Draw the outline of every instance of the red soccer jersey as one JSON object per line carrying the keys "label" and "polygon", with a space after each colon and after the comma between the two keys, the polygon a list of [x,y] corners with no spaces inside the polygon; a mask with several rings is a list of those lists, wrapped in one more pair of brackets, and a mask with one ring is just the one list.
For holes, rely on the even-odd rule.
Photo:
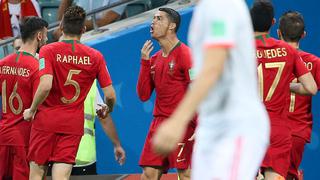
{"label": "red soccer jersey", "polygon": [[191,71],[191,66],[192,66],[190,50],[185,44],[180,43],[169,53],[168,57],[162,57],[162,50],[158,51],[150,60],[141,60],[141,67],[138,81],[137,90],[139,96],[142,101],[145,101],[149,99],[155,88],[156,94],[155,106],[153,114],[156,118],[158,116],[166,117],[170,116],[179,103],[183,97],[188,88],[190,82],[190,78],[189,74]]}
{"label": "red soccer jersey", "polygon": [[0,61],[0,76],[2,103],[2,118],[0,121],[0,145],[4,145],[27,146],[29,141],[31,123],[23,120],[23,115],[24,109],[29,108],[32,102],[33,96],[37,88],[38,80],[38,62],[31,54],[24,52],[17,52],[19,53],[12,54],[6,57]]}
{"label": "red soccer jersey", "polygon": [[88,93],[95,78],[97,78],[102,88],[109,86],[112,83],[103,57],[100,52],[80,43],[80,42],[73,40],[68,40],[66,41],[58,42],[47,45],[41,48],[39,56],[39,76],[48,74],[53,76],[53,81],[52,88],[48,96],[42,105],[40,105],[33,124],[33,128],[49,132],[61,133],[79,135],[83,135],[84,123],[84,101]]}
{"label": "red soccer jersey", "polygon": [[[310,142],[311,138],[312,126],[312,115],[311,110],[312,96],[304,96],[293,93],[292,93],[288,96],[287,100],[288,104],[287,111],[289,112],[288,115],[290,121],[290,125],[292,130],[292,134],[296,136],[300,137],[304,139],[308,142]],[[312,74],[318,86],[320,85],[320,59],[317,57],[309,53],[300,50],[298,51],[300,56],[304,62],[307,68]],[[292,82],[297,82],[296,78],[292,77]]]}
{"label": "red soccer jersey", "polygon": [[285,121],[280,117],[285,117],[285,112],[286,98],[290,93],[290,89],[291,75],[293,74],[297,77],[299,77],[309,72],[308,71],[296,50],[286,43],[282,41],[272,38],[268,35],[262,35],[256,37],[258,67],[258,71],[260,95],[264,103],[269,114],[271,120],[271,124],[278,124],[277,120],[281,120],[282,125]]}

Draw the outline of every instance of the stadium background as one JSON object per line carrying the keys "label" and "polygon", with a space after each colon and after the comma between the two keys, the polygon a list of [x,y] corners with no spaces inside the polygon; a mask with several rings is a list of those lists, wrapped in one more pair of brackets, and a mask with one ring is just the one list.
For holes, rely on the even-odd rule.
{"label": "stadium background", "polygon": [[[154,98],[144,103],[139,100],[136,94],[136,84],[138,76],[140,64],[140,49],[143,43],[150,38],[149,27],[151,19],[149,21],[102,38],[99,38],[85,42],[87,44],[101,51],[105,57],[110,71],[117,94],[117,102],[115,110],[112,114],[121,140],[127,154],[127,163],[121,167],[114,160],[112,145],[105,135],[99,123],[97,123],[97,170],[98,174],[124,174],[141,173],[141,169],[138,165],[139,158],[150,123],[152,119],[152,113]],[[314,15],[318,8],[319,2],[316,0],[308,0],[308,2],[300,0],[290,0],[274,1],[273,2],[275,6],[277,20],[284,11],[291,10],[298,10],[304,15],[307,29],[307,37],[302,41],[301,46],[302,49],[320,56],[319,45],[320,20]],[[312,180],[317,179],[317,175],[320,159],[319,151],[320,135],[320,111],[320,98],[318,94],[313,100],[314,125],[312,139],[312,143],[307,145],[305,155],[302,164],[306,180]],[[193,8],[189,7],[181,11],[182,17],[182,23],[178,34],[181,41],[186,43],[189,23],[192,15]],[[271,33],[275,38],[277,24],[272,29]],[[253,0],[247,0],[248,5],[252,4]],[[156,45],[154,52],[159,49]]]}

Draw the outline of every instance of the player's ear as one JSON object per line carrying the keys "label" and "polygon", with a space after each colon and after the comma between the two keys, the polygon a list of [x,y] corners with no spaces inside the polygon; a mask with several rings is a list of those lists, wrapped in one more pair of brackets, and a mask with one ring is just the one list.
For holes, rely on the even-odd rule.
{"label": "player's ear", "polygon": [[301,39],[306,37],[307,34],[305,30],[304,32],[301,36]]}
{"label": "player's ear", "polygon": [[41,42],[43,38],[43,32],[42,31],[38,31],[37,34],[37,41],[40,41]]}
{"label": "player's ear", "polygon": [[272,20],[272,25],[276,24],[276,19],[274,17]]}
{"label": "player's ear", "polygon": [[81,28],[81,34],[84,34],[86,31],[86,26],[83,26],[82,30]]}
{"label": "player's ear", "polygon": [[283,40],[283,37],[281,32],[280,29],[277,29],[277,34],[279,39]]}
{"label": "player's ear", "polygon": [[170,23],[169,27],[170,31],[171,29],[173,32],[176,27],[176,23]]}
{"label": "player's ear", "polygon": [[63,26],[62,21],[60,21],[59,28],[62,33],[63,31]]}

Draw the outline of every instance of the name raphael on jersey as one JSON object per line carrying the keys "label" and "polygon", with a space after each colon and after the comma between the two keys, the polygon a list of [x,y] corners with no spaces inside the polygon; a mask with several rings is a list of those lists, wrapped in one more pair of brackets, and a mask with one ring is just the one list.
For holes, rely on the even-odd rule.
{"label": "name raphael on jersey", "polygon": [[0,74],[7,75],[12,75],[16,76],[29,77],[30,73],[30,70],[25,68],[18,67],[6,66],[0,66]]}
{"label": "name raphael on jersey", "polygon": [[90,58],[89,56],[82,56],[84,57],[79,56],[69,55],[65,55],[57,54],[56,56],[56,60],[57,62],[68,63],[76,64],[87,65],[91,65]]}
{"label": "name raphael on jersey", "polygon": [[287,56],[288,53],[287,52],[286,48],[277,48],[273,49],[259,50],[257,50],[256,55],[256,57],[260,59],[261,58],[269,59],[274,58],[283,57]]}

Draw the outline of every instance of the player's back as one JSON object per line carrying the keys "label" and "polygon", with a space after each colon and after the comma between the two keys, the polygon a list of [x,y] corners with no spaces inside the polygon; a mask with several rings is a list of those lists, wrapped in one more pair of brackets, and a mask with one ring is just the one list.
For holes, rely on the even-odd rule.
{"label": "player's back", "polygon": [[292,73],[297,77],[305,73],[306,73],[301,65],[304,66],[296,50],[286,43],[282,41],[272,38],[268,34],[262,35],[256,37],[257,52],[256,54],[258,62],[258,72],[259,82],[260,96],[266,107],[269,114],[273,114],[280,115],[284,112],[285,104],[285,99],[290,92],[290,80]]}
{"label": "player's back", "polygon": [[30,54],[26,52],[17,52],[6,57],[0,61],[0,76],[2,103],[2,118],[0,122],[0,144],[13,145],[27,145],[28,143],[30,129],[31,123],[23,120],[23,115],[24,109],[29,108],[31,105],[34,93],[37,87],[38,81],[38,61]]}
{"label": "player's back", "polygon": [[[293,135],[298,136],[303,138],[307,141],[311,141],[312,119],[311,105],[312,103],[312,96],[308,96],[300,95],[293,93],[291,93],[287,98],[287,111],[289,111],[288,115]],[[320,77],[319,73],[320,63],[320,59],[316,56],[307,52],[301,51],[303,50],[298,50],[298,54],[299,54],[308,70],[313,76],[318,86],[320,85]],[[297,82],[297,79],[295,77],[291,77],[292,82]]]}
{"label": "player's back", "polygon": [[[52,88],[44,103],[39,108],[39,112],[37,115],[35,123],[35,127],[44,130],[64,133],[77,134],[83,134],[83,121],[84,117],[83,108],[85,99],[95,78],[98,78],[99,74],[105,70],[106,66],[102,54],[96,50],[93,49],[74,40],[67,40],[65,41],[53,43],[43,47],[40,52],[40,76],[46,74],[51,74],[53,78]],[[46,119],[50,118],[54,118],[53,122]]]}

